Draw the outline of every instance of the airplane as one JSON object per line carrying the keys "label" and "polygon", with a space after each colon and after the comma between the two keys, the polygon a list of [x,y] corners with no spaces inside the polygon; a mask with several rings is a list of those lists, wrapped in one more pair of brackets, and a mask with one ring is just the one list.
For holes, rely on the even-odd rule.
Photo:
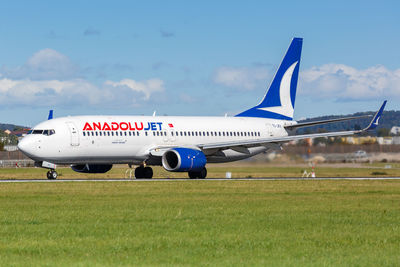
{"label": "airplane", "polygon": [[259,104],[232,117],[156,116],[99,116],[73,116],[54,118],[51,110],[47,121],[37,124],[18,144],[19,150],[35,161],[35,166],[48,169],[47,179],[56,179],[58,175],[56,169],[57,164],[70,165],[74,171],[84,173],[106,173],[116,164],[136,165],[135,178],[153,178],[152,166],[161,166],[168,172],[186,172],[191,179],[203,178],[207,176],[206,164],[237,161],[271,150],[280,150],[283,143],[296,140],[319,137],[347,136],[361,133],[376,128],[387,101],[385,100],[367,127],[361,130],[295,135],[298,128],[349,120],[366,116],[351,117],[313,122],[298,123],[293,118],[303,38],[293,38],[287,51],[267,91]]}

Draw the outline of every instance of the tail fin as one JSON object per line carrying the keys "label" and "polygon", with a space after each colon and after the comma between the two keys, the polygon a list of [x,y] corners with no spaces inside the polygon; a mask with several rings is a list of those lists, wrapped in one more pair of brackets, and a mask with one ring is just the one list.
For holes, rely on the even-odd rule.
{"label": "tail fin", "polygon": [[237,117],[256,117],[276,119],[293,120],[294,107],[295,103],[297,84],[303,38],[294,38],[293,39],[278,69],[270,86],[261,102],[256,106],[237,115]]}

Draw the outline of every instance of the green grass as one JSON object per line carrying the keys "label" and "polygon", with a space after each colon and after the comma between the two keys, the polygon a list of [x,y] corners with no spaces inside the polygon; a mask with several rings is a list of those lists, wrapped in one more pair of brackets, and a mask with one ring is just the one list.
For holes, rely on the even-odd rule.
{"label": "green grass", "polygon": [[[212,178],[224,178],[227,172],[232,172],[232,178],[259,177],[301,177],[305,169],[311,173],[311,168],[305,164],[294,166],[275,166],[271,164],[257,164],[242,163],[238,164],[211,164],[207,166],[208,173],[207,177]],[[315,170],[317,177],[364,177],[385,176],[387,177],[400,176],[400,168],[383,169],[381,166],[371,165],[365,165],[355,166],[354,164],[342,165],[327,165],[317,166]],[[104,174],[83,174],[75,172],[67,167],[62,167],[57,169],[60,179],[79,178],[124,178],[127,167],[123,165],[115,165],[112,170]],[[39,168],[22,168],[18,169],[12,168],[0,168],[0,179],[19,179],[23,178],[36,179],[45,179],[47,170]],[[161,167],[153,167],[155,178],[188,178],[187,173],[179,173],[167,172]]]}
{"label": "green grass", "polygon": [[394,266],[400,263],[400,182],[396,181],[176,181],[135,183],[127,182],[93,182],[0,184],[0,266],[22,265],[61,266],[140,265],[230,265],[329,266],[343,265],[350,266]]}

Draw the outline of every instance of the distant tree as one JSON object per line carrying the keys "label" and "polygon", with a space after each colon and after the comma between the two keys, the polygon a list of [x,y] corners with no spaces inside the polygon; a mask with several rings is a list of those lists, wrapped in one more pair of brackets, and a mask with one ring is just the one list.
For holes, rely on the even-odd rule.
{"label": "distant tree", "polygon": [[380,137],[385,137],[390,136],[390,129],[386,128],[381,128],[377,130],[377,135]]}
{"label": "distant tree", "polygon": [[0,151],[4,151],[4,143],[2,142],[0,142]]}

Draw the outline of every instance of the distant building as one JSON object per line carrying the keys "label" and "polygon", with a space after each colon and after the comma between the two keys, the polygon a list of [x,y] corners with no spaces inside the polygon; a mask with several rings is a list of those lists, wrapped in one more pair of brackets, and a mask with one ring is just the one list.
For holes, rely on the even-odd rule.
{"label": "distant building", "polygon": [[21,137],[26,135],[30,129],[21,129],[23,130],[13,131],[12,130],[11,134],[17,136],[17,137]]}
{"label": "distant building", "polygon": [[17,149],[19,148],[15,145],[5,145],[4,148],[5,151],[9,151],[10,152],[19,150]]}
{"label": "distant building", "polygon": [[4,131],[4,132],[9,135],[11,134],[11,131],[7,129]]}

